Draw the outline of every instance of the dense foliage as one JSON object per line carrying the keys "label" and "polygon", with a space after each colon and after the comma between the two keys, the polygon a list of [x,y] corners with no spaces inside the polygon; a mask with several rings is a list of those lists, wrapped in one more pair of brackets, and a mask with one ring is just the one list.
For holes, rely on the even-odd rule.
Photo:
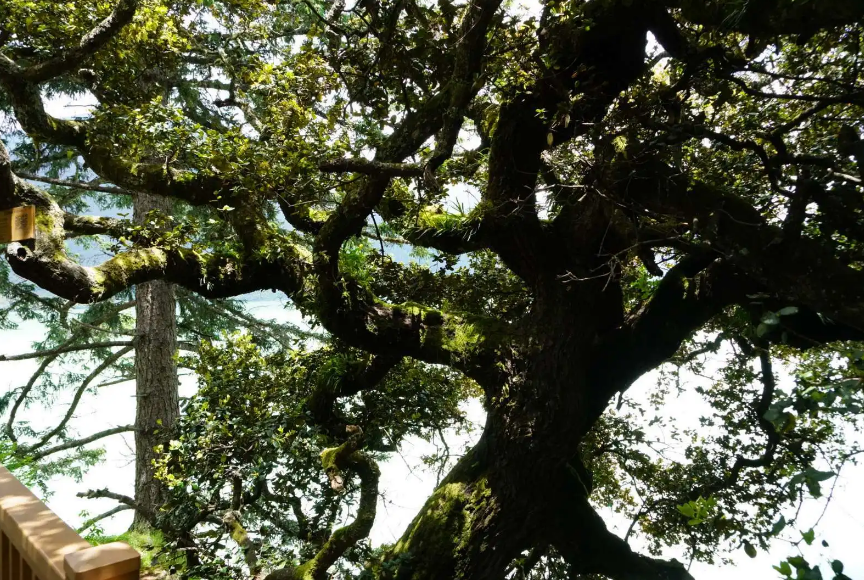
{"label": "dense foliage", "polygon": [[[794,514],[860,452],[854,436],[862,410],[864,311],[862,3],[848,0],[550,0],[527,10],[498,0],[357,2],[245,0],[83,0],[71,2],[3,0],[0,28],[0,104],[18,124],[0,153],[0,204],[37,206],[36,241],[9,245],[5,256],[13,272],[63,299],[93,304],[119,296],[134,284],[161,278],[210,299],[263,290],[282,291],[320,334],[297,344],[259,344],[240,335],[203,343],[195,361],[201,387],[163,447],[160,474],[173,490],[171,500],[151,519],[185,560],[188,577],[267,576],[270,580],[351,577],[400,580],[534,578],[689,579],[682,564],[635,553],[626,541],[640,536],[656,557],[665,546],[684,546],[689,558],[710,562],[737,548],[752,556],[779,537],[812,543],[816,533]],[[376,517],[379,465],[408,436],[430,437],[463,422],[459,404],[479,393],[488,418],[478,442],[448,473],[397,543],[372,549],[365,540]],[[87,209],[35,184],[57,158],[67,164],[54,177],[113,196],[142,192],[174,199],[178,209],[146,228],[117,217],[80,215]],[[62,120],[45,112],[46,97],[91,94],[97,103],[86,117]],[[94,267],[72,258],[66,240],[85,235],[104,240],[110,258]],[[699,395],[699,428],[680,428],[667,411],[679,391]],[[798,555],[776,566],[784,577],[819,578],[824,573]],[[601,505],[633,520],[625,540],[609,532],[597,511]],[[662,379],[648,397],[627,396],[637,378],[660,367]],[[710,382],[694,387],[678,380],[684,372],[710,373]],[[682,454],[665,454],[654,435],[665,432]]]}

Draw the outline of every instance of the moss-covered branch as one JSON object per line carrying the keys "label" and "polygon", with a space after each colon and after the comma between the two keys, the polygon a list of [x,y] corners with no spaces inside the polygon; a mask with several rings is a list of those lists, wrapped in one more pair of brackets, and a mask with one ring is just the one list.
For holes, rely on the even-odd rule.
{"label": "moss-covered branch", "polygon": [[206,296],[217,297],[233,296],[262,289],[280,290],[295,298],[302,289],[306,266],[299,253],[284,247],[277,257],[268,260],[251,258],[245,261],[213,255],[202,255],[186,248],[135,247],[119,253],[100,265],[93,267],[82,266],[68,257],[65,246],[67,220],[80,227],[81,218],[67,215],[49,195],[32,185],[13,176],[13,191],[0,191],[0,200],[7,205],[34,205],[36,209],[36,239],[32,242],[8,244],[5,257],[16,273],[58,296],[81,303],[94,302],[104,300],[136,284],[156,279],[164,279]]}
{"label": "moss-covered branch", "polygon": [[235,508],[224,513],[222,517],[222,522],[230,536],[237,544],[243,552],[245,561],[248,567],[253,580],[257,580],[260,576],[261,572],[261,566],[259,561],[255,544],[249,536],[243,525],[240,512]]}
{"label": "moss-covered branch", "polygon": [[325,172],[331,172],[335,173],[346,172],[351,172],[377,176],[403,177],[418,176],[422,176],[425,170],[424,166],[418,164],[402,163],[391,163],[373,160],[368,160],[361,158],[343,158],[320,163],[318,168]]}
{"label": "moss-covered branch", "polygon": [[0,139],[0,200],[10,199],[14,195],[15,187],[15,177],[12,168],[11,159],[5,146]]}
{"label": "moss-covered branch", "polygon": [[24,80],[16,76],[6,74],[0,69],[0,88],[4,89],[8,96],[14,111],[16,119],[31,138],[45,142],[84,149],[86,142],[86,127],[83,122],[70,120],[62,120],[50,115],[45,111],[40,88],[38,84]]}
{"label": "moss-covered branch", "polygon": [[53,144],[73,147],[78,150],[92,169],[101,177],[128,191],[141,191],[182,200],[193,205],[205,205],[215,203],[217,197],[230,189],[231,184],[220,177],[167,167],[161,164],[132,162],[124,158],[112,149],[91,138],[89,122],[59,119],[48,114],[45,110],[39,85],[16,76],[4,75],[0,70],[0,85],[9,96],[17,120],[31,138]]}
{"label": "moss-covered branch", "polygon": [[362,431],[357,427],[349,427],[350,437],[340,446],[324,450],[321,455],[322,464],[331,482],[331,486],[338,492],[344,491],[344,480],[343,471],[348,470],[355,472],[360,479],[360,501],[355,519],[349,524],[334,531],[314,557],[289,572],[285,570],[272,573],[264,580],[323,580],[328,577],[327,571],[346,551],[368,535],[375,520],[378,495],[378,482],[380,474],[377,464],[372,458],[359,450],[362,443]]}

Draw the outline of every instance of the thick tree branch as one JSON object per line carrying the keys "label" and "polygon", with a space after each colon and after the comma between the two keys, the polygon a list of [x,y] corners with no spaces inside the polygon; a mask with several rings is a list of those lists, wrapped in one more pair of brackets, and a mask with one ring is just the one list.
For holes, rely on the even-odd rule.
{"label": "thick tree branch", "polygon": [[[558,284],[557,276],[569,271],[583,273],[583,259],[594,258],[606,228],[598,232],[581,232],[587,220],[581,220],[581,208],[574,202],[558,214],[555,230],[551,232],[540,224],[537,214],[535,189],[537,176],[541,168],[541,153],[583,134],[605,116],[614,100],[646,70],[645,47],[647,33],[657,21],[659,13],[653,3],[586,3],[581,17],[592,21],[591,27],[578,26],[573,22],[550,18],[546,8],[541,46],[552,65],[530,90],[502,104],[489,155],[489,179],[483,198],[487,205],[484,218],[492,233],[492,248],[511,269],[530,284]],[[591,236],[587,244],[570,243],[574,229],[582,241]],[[567,256],[569,264],[562,264],[562,254]]]}
{"label": "thick tree branch", "polygon": [[259,578],[261,571],[261,565],[258,558],[257,547],[248,534],[242,523],[241,515],[238,507],[224,513],[221,521],[231,537],[241,549],[253,580]]}
{"label": "thick tree branch", "polygon": [[92,499],[98,499],[103,498],[108,499],[112,499],[138,512],[146,519],[154,524],[154,514],[144,510],[131,497],[113,492],[109,491],[106,487],[102,489],[92,490],[76,493],[77,497]]}
{"label": "thick tree branch", "polygon": [[[322,463],[335,490],[341,491],[344,485],[342,471],[348,469],[356,472],[360,479],[360,501],[355,519],[349,524],[334,531],[315,556],[293,571],[293,580],[326,580],[327,571],[347,550],[369,534],[375,519],[378,491],[379,470],[375,461],[359,450],[362,440],[362,432],[354,426],[354,432],[347,441],[338,447],[325,450],[322,454]],[[273,579],[274,574],[267,577]]]}
{"label": "thick tree branch", "polygon": [[128,232],[131,224],[126,220],[100,216],[84,216],[68,213],[64,213],[64,228],[66,232],[66,237],[69,238],[85,235],[107,235],[115,238],[119,238]]}
{"label": "thick tree branch", "polygon": [[351,362],[346,371],[335,385],[328,382],[319,383],[310,396],[307,404],[316,423],[332,434],[345,431],[346,423],[334,416],[334,405],[338,398],[349,397],[361,392],[375,388],[393,368],[401,362],[402,356],[386,355],[378,355],[368,362],[364,360],[356,360]]}
{"label": "thick tree branch", "polygon": [[864,7],[860,3],[841,0],[825,0],[815,3],[790,3],[779,10],[775,2],[768,0],[762,0],[741,4],[719,0],[671,0],[666,2],[667,6],[680,8],[682,15],[687,21],[716,28],[725,32],[734,31],[763,38],[772,38],[778,35],[810,35],[819,30],[860,22],[864,16]]}
{"label": "thick tree branch", "polygon": [[292,201],[283,195],[278,195],[277,200],[278,205],[284,217],[289,224],[299,231],[316,235],[320,232],[323,222],[315,221],[311,215],[307,204]]}
{"label": "thick tree branch", "polygon": [[15,177],[12,168],[11,158],[2,140],[0,140],[0,203],[8,197],[11,196],[15,189]]}
{"label": "thick tree branch", "polygon": [[767,222],[749,202],[701,182],[690,183],[675,174],[675,169],[649,161],[639,167],[629,166],[627,171],[636,170],[613,185],[615,198],[629,206],[643,208],[647,211],[697,223],[693,233],[709,245],[712,251],[746,275],[756,285],[793,304],[806,305],[815,311],[860,330],[864,330],[864,273],[842,264],[830,249],[812,239],[785,239],[782,229]]}
{"label": "thick tree branch", "polygon": [[[201,255],[185,248],[135,247],[120,253],[97,267],[85,267],[68,258],[65,247],[67,215],[52,198],[31,184],[13,177],[15,188],[13,192],[0,192],[0,199],[11,199],[34,205],[37,209],[37,233],[35,243],[31,246],[14,243],[7,246],[6,257],[14,272],[59,296],[82,304],[104,300],[136,284],[156,279],[164,279],[209,297],[226,297],[264,289],[281,290],[294,298],[302,288],[302,281],[306,267],[299,254],[284,250],[273,260],[241,260],[210,255]],[[84,227],[79,219],[69,217],[72,224]],[[103,226],[111,223],[99,221]]]}
{"label": "thick tree branch", "polygon": [[473,252],[488,248],[490,242],[489,237],[489,228],[484,224],[483,217],[471,214],[467,216],[458,216],[446,214],[430,214],[422,211],[416,222],[406,227],[400,228],[399,233],[404,237],[405,241],[415,246],[431,248],[436,250],[455,255]]}
{"label": "thick tree branch", "polygon": [[694,580],[684,566],[675,560],[667,561],[652,558],[635,553],[627,543],[609,531],[603,521],[584,497],[576,497],[562,503],[554,518],[556,527],[552,531],[552,543],[570,565],[576,574],[600,574],[614,580]]}
{"label": "thick tree branch", "polygon": [[[644,373],[672,357],[686,338],[729,305],[745,298],[747,293],[754,291],[754,284],[726,263],[718,262],[710,251],[699,251],[683,259],[666,274],[650,300],[622,326],[603,337],[597,346],[591,368],[592,383],[599,386],[594,414],[599,415],[614,392],[624,390]],[[628,360],[628,365],[618,364],[619,360]]]}
{"label": "thick tree branch", "polygon": [[158,164],[132,162],[117,154],[112,146],[89,140],[89,126],[87,122],[58,119],[46,113],[40,90],[37,84],[17,78],[5,77],[0,73],[0,85],[8,93],[16,118],[31,138],[47,142],[76,148],[95,172],[126,191],[144,191],[152,194],[180,199],[192,205],[214,205],[221,194],[230,192],[232,184],[217,174],[189,171]]}

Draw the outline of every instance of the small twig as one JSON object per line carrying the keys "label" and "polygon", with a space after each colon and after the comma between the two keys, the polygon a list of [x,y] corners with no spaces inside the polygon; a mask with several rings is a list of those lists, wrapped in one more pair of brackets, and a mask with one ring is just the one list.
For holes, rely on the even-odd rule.
{"label": "small twig", "polygon": [[374,212],[373,211],[370,215],[376,232],[377,238],[380,244],[381,255],[384,256],[386,255],[384,245]]}

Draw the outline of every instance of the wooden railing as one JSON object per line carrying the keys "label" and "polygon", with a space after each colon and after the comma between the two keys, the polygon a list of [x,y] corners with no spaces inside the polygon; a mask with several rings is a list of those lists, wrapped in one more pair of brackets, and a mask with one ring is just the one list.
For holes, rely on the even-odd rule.
{"label": "wooden railing", "polygon": [[140,554],[122,541],[93,547],[52,512],[5,468],[0,465],[0,580],[138,580],[140,573]]}

